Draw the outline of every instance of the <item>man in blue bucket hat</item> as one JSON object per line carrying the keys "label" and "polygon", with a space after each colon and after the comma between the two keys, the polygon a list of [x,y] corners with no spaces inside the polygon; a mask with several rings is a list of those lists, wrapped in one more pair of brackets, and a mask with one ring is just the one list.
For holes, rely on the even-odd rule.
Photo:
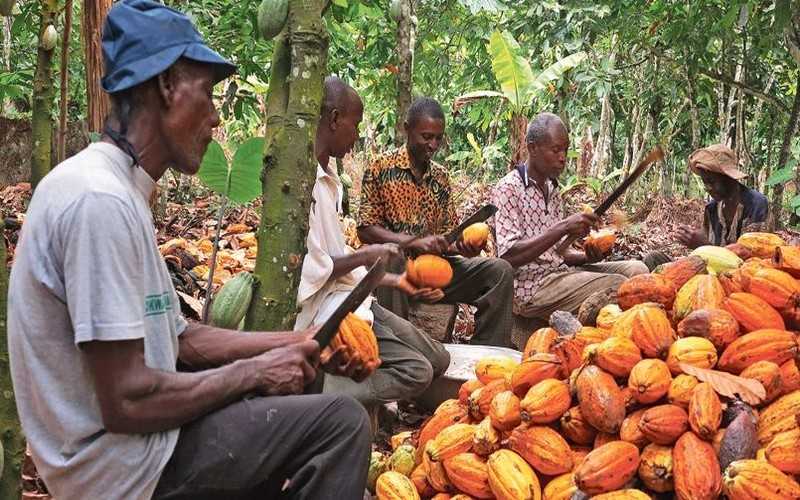
{"label": "man in blue bucket hat", "polygon": [[[196,173],[219,118],[212,98],[214,84],[235,72],[235,66],[207,47],[187,16],[149,0],[122,0],[111,9],[102,34],[106,73],[102,83],[114,103],[102,139],[53,169],[39,184],[31,201],[11,275],[9,291],[9,348],[18,409],[35,464],[55,499],[241,499],[248,498],[359,499],[364,495],[370,442],[367,414],[353,398],[333,395],[301,395],[305,385],[315,376],[320,353],[311,331],[248,334],[185,322],[173,286],[157,247],[148,199],[168,166],[190,175]],[[343,362],[341,353],[334,353],[324,367],[336,374],[364,378],[364,368]]]}

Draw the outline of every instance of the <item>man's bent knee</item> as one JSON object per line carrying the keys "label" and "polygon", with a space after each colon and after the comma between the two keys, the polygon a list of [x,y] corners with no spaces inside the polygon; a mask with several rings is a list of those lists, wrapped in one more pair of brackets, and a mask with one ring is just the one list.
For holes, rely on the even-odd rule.
{"label": "man's bent knee", "polygon": [[646,274],[650,272],[646,264],[637,260],[633,260],[628,262],[625,268],[621,272],[624,276],[629,277],[642,274]]}

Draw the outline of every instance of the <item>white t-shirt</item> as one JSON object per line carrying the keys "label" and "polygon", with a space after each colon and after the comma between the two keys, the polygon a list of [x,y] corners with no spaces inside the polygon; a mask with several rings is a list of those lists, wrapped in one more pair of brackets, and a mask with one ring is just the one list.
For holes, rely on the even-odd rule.
{"label": "white t-shirt", "polygon": [[[359,267],[335,280],[329,280],[333,270],[333,257],[343,256],[352,251],[346,244],[344,235],[338,215],[341,211],[341,203],[343,188],[340,180],[335,172],[328,172],[318,165],[316,181],[312,193],[312,203],[309,216],[309,232],[307,238],[307,253],[304,258],[298,292],[297,303],[302,309],[296,320],[295,329],[303,329],[313,325],[320,325],[330,316],[367,272],[364,267]],[[373,316],[371,310],[372,298],[368,297],[354,313],[372,324]]]}
{"label": "white t-shirt", "polygon": [[30,203],[9,283],[8,327],[11,370],[21,422],[38,470],[54,498],[60,500],[83,499],[149,499],[175,447],[180,429],[144,434],[116,434],[105,431],[93,380],[79,345],[84,342],[144,339],[145,361],[150,368],[175,372],[178,352],[178,336],[186,327],[168,271],[158,251],[148,199],[156,184],[141,168],[132,166],[132,160],[118,148],[106,143],[95,143],[59,165],[40,182]]}

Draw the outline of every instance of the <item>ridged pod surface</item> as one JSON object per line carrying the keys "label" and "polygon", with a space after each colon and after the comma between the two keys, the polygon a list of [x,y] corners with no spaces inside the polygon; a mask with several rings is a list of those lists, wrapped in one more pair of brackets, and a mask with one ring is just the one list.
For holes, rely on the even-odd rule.
{"label": "ridged pod surface", "polygon": [[671,281],[673,286],[674,290],[678,290],[695,275],[705,272],[706,266],[705,261],[698,256],[694,256],[690,255],[669,263],[664,264],[658,267],[654,272],[661,275]]}
{"label": "ridged pod surface", "polygon": [[746,247],[738,243],[732,243],[734,244],[729,244],[724,247],[731,251],[743,260],[746,260],[753,257],[752,251]]}
{"label": "ridged pod surface", "polygon": [[753,275],[743,280],[744,285],[747,291],[761,298],[772,306],[779,310],[789,308],[800,304],[800,283],[788,273],[775,269],[769,268],[765,268],[758,271]]}
{"label": "ridged pod surface", "polygon": [[658,359],[644,359],[635,365],[632,370],[628,379],[628,385],[634,392],[634,398],[640,403],[645,404],[649,404],[657,401],[667,394],[672,381],[672,377],[669,369],[666,363]]}
{"label": "ridged pod surface", "polygon": [[773,233],[761,232],[749,232],[743,234],[737,239],[737,243],[750,250],[754,257],[763,258],[772,258],[775,253],[776,248],[787,244],[781,237]]}
{"label": "ridged pod surface", "polygon": [[417,451],[418,456],[417,461],[421,461],[422,453],[429,441],[433,439],[444,429],[455,424],[467,422],[469,418],[467,408],[456,400],[448,400],[441,404],[432,417],[426,421],[421,428],[419,433]]}
{"label": "ridged pod surface", "polygon": [[499,430],[504,431],[510,430],[517,426],[521,421],[521,415],[520,400],[511,390],[498,393],[493,399],[491,403],[489,415],[493,426]]}
{"label": "ridged pod surface", "polygon": [[610,337],[597,345],[592,358],[595,364],[615,377],[627,377],[634,365],[642,359],[640,350],[632,340],[625,337]]}
{"label": "ridged pod surface", "polygon": [[568,385],[564,382],[556,379],[546,379],[531,387],[520,403],[522,410],[522,421],[538,424],[550,423],[559,419],[569,408],[571,404],[571,397]]}
{"label": "ridged pod surface", "polygon": [[744,369],[740,374],[741,377],[753,379],[759,381],[766,391],[766,397],[764,402],[768,403],[774,400],[783,393],[783,388],[781,370],[779,365],[770,361],[759,361]]}
{"label": "ridged pod surface", "polygon": [[475,372],[479,381],[485,384],[497,379],[506,379],[510,377],[514,370],[519,364],[515,359],[505,356],[488,356],[480,359],[475,366]]}
{"label": "ridged pod surface", "polygon": [[646,409],[643,408],[635,411],[626,416],[622,424],[619,435],[620,440],[632,443],[641,449],[648,443],[648,439],[639,428],[639,423]]}
{"label": "ridged pod surface", "polygon": [[[453,487],[444,468],[443,462],[435,462],[430,460],[428,452],[427,454],[428,447],[426,447],[426,452],[422,454],[422,465],[426,473],[426,477],[429,485],[435,490],[439,492],[447,492],[452,491]],[[429,446],[433,443],[429,443]]]}
{"label": "ridged pod surface", "polygon": [[611,442],[617,441],[621,440],[619,434],[612,434],[600,432],[596,436],[593,445],[593,450]]}
{"label": "ridged pod surface", "polygon": [[671,373],[675,375],[682,373],[679,363],[685,363],[689,365],[705,369],[713,368],[717,362],[717,352],[715,347],[712,342],[707,339],[700,337],[685,337],[677,340],[670,346],[667,357],[667,364]]}
{"label": "ridged pod surface", "polygon": [[781,373],[782,395],[790,393],[796,390],[800,389],[800,368],[799,370],[795,359],[791,359],[780,365]]}
{"label": "ridged pod surface", "polygon": [[572,442],[579,445],[591,445],[593,442],[597,433],[596,429],[589,424],[583,416],[581,411],[580,406],[574,406],[560,417],[560,428],[562,435]]}
{"label": "ridged pod surface", "polygon": [[781,246],[776,249],[773,258],[773,263],[776,268],[789,274],[796,278],[800,278],[800,247],[796,246]]}
{"label": "ridged pod surface", "polygon": [[769,361],[780,364],[797,356],[798,348],[794,334],[788,331],[775,329],[763,329],[751,332],[740,337],[728,346],[723,352],[718,362],[718,369],[738,374],[748,366],[759,361]]}
{"label": "ridged pod surface", "polygon": [[483,387],[483,383],[476,379],[471,379],[464,382],[459,389],[458,396],[458,401],[465,405],[468,403],[469,396],[478,388]]}
{"label": "ridged pod surface", "polygon": [[518,454],[537,471],[546,475],[558,475],[571,471],[573,464],[569,445],[559,433],[549,427],[535,426],[520,426],[513,430],[508,440],[509,448]]}
{"label": "ridged pod surface", "polygon": [[598,328],[606,330],[611,330],[617,320],[622,314],[622,310],[618,304],[609,304],[602,307],[598,313],[595,323]]}
{"label": "ridged pod surface", "polygon": [[475,432],[473,438],[472,450],[476,453],[483,456],[487,456],[499,449],[501,438],[499,431],[493,426],[490,417],[485,417],[480,423],[475,426]]}
{"label": "ridged pod surface", "polygon": [[758,437],[760,445],[765,446],[779,433],[793,430],[798,428],[798,424],[795,417],[800,411],[800,390],[796,390],[781,397],[759,412],[758,421]]}
{"label": "ridged pod surface", "polygon": [[674,315],[676,320],[680,321],[693,311],[703,309],[717,309],[721,308],[725,295],[725,291],[716,276],[710,275],[698,275],[693,278],[685,285],[681,288],[676,296],[674,311]]}
{"label": "ridged pod surface", "polygon": [[412,260],[408,260],[406,266],[406,271],[409,281],[418,287],[440,288],[444,288],[451,282],[453,275],[453,271],[451,266],[447,260],[439,256],[428,254],[423,254]]}
{"label": "ridged pod surface", "polygon": [[594,496],[592,500],[649,500],[652,498],[648,494],[638,489],[632,488],[628,488]]}
{"label": "ridged pod surface", "polygon": [[676,497],[680,500],[713,500],[719,496],[721,489],[721,474],[718,459],[711,444],[702,440],[692,432],[686,432],[678,439],[673,448],[673,474]]}
{"label": "ridged pod surface", "polygon": [[639,450],[635,445],[622,441],[614,441],[595,449],[589,453],[583,463],[575,470],[575,483],[581,491],[591,495],[595,495],[620,489],[631,479],[635,476],[639,465]]}
{"label": "ridged pod surface", "polygon": [[463,424],[459,423],[446,428],[439,433],[431,442],[427,444],[425,450],[432,462],[442,461],[452,457],[460,453],[465,453],[471,450],[475,430],[475,426],[470,424]]}
{"label": "ridged pod surface", "polygon": [[487,461],[489,485],[494,496],[499,500],[541,500],[541,487],[535,473],[528,463],[516,453],[510,450],[499,450],[491,455]]}
{"label": "ridged pod surface", "polygon": [[718,275],[718,278],[726,295],[729,296],[734,293],[744,292],[744,288],[741,268],[731,271],[724,272]]}
{"label": "ridged pod surface", "polygon": [[756,460],[741,460],[731,463],[725,471],[723,479],[723,491],[729,500],[794,499],[800,498],[800,486],[796,481],[767,462]]}
{"label": "ridged pod surface", "polygon": [[639,348],[644,357],[664,359],[670,346],[677,338],[669,319],[663,308],[648,306],[636,310],[630,323],[631,331],[630,337]]}
{"label": "ridged pod surface", "polygon": [[777,434],[775,436],[766,447],[765,452],[765,456],[768,462],[787,474],[800,474],[800,429],[795,429]]}
{"label": "ridged pod surface", "polygon": [[646,410],[639,423],[639,427],[642,432],[651,442],[662,445],[671,445],[689,429],[688,414],[680,407],[675,405],[665,404],[651,407]]}
{"label": "ridged pod surface", "polygon": [[612,434],[617,433],[625,416],[625,403],[623,395],[612,376],[601,369],[591,365],[583,368],[577,378],[576,384],[578,400],[580,405],[582,414],[587,421],[598,430]]}
{"label": "ridged pod surface", "polygon": [[721,401],[709,383],[700,383],[693,392],[688,411],[690,427],[698,436],[708,441],[712,440],[721,423],[722,415]]}
{"label": "ridged pod surface", "polygon": [[443,464],[448,477],[451,483],[459,490],[475,498],[484,499],[493,498],[493,494],[489,486],[488,468],[485,460],[477,454],[471,453],[461,453],[444,460]]}
{"label": "ridged pod surface", "polygon": [[735,269],[742,265],[742,259],[737,256],[734,252],[722,247],[708,245],[699,247],[692,251],[690,255],[696,255],[702,258],[706,263],[706,269],[709,274],[714,275]]}
{"label": "ridged pod surface", "polygon": [[739,324],[742,333],[748,333],[756,330],[765,329],[785,329],[785,323],[779,312],[764,300],[750,293],[744,292],[730,294],[724,301],[723,306],[736,320]]}
{"label": "ridged pod surface", "polygon": [[436,491],[429,483],[427,477],[427,472],[425,467],[421,462],[414,470],[411,475],[410,478],[416,488],[418,493],[421,498],[435,497]]}
{"label": "ridged pod surface", "polygon": [[638,470],[639,477],[647,488],[656,492],[662,493],[674,490],[673,469],[672,448],[668,446],[664,446],[656,444],[649,444],[641,451],[640,464]]}
{"label": "ridged pod surface", "polygon": [[666,309],[670,309],[675,298],[675,290],[671,281],[659,274],[642,274],[631,277],[620,285],[617,294],[617,301],[619,305],[624,311],[636,305],[649,302],[661,304]]}
{"label": "ridged pod surface", "polygon": [[722,350],[739,336],[739,324],[736,319],[730,312],[720,309],[700,309],[692,312],[679,322],[677,329],[678,336],[682,338],[689,337],[702,337],[712,342],[716,349]]}
{"label": "ridged pod surface", "polygon": [[414,484],[409,478],[398,472],[388,471],[379,476],[376,483],[376,495],[379,500],[419,500],[420,497]]}
{"label": "ridged pod surface", "polygon": [[575,336],[576,339],[584,343],[584,345],[599,343],[607,339],[611,335],[610,328],[606,329],[596,327],[584,326],[578,332]]}
{"label": "ridged pod surface", "polygon": [[381,362],[378,347],[377,340],[370,324],[353,313],[349,313],[340,324],[337,334],[330,344],[331,349],[335,350],[340,347],[345,346],[356,353],[365,364],[375,368],[379,367]]}
{"label": "ridged pod surface", "polygon": [[572,496],[578,489],[574,479],[574,474],[570,472],[556,477],[549,482],[548,482],[543,491],[543,500],[570,500]]}
{"label": "ridged pod surface", "polygon": [[673,379],[670,385],[667,395],[667,399],[669,403],[688,409],[692,394],[699,381],[693,376],[684,374],[680,374]]}
{"label": "ridged pod surface", "polygon": [[558,337],[558,333],[551,327],[544,327],[533,332],[526,342],[523,352],[523,360],[527,359],[534,354],[538,353],[543,354],[549,353],[552,345]]}
{"label": "ridged pod surface", "polygon": [[532,386],[541,381],[548,378],[558,378],[562,371],[561,362],[558,357],[550,354],[534,354],[519,365],[512,374],[511,385],[513,392],[520,397],[523,397]]}
{"label": "ridged pod surface", "polygon": [[468,399],[468,407],[470,415],[476,420],[481,420],[486,416],[490,416],[491,404],[495,396],[500,393],[510,389],[506,381],[502,379],[496,379],[473,392]]}

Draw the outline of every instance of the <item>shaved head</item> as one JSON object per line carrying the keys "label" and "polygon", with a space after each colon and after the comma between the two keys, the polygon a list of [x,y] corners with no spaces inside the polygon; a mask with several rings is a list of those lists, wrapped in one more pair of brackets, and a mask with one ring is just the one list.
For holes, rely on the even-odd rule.
{"label": "shaved head", "polygon": [[329,118],[332,112],[337,109],[340,114],[346,114],[363,109],[363,104],[358,94],[353,88],[338,77],[334,76],[327,76],[324,82],[323,97],[321,116],[324,118]]}
{"label": "shaved head", "polygon": [[331,157],[340,158],[350,152],[358,138],[358,129],[363,117],[363,104],[357,92],[349,85],[339,78],[334,76],[330,76],[325,79],[323,89],[323,96],[319,124],[317,130],[315,146],[317,157],[321,164],[327,165],[327,158]]}

